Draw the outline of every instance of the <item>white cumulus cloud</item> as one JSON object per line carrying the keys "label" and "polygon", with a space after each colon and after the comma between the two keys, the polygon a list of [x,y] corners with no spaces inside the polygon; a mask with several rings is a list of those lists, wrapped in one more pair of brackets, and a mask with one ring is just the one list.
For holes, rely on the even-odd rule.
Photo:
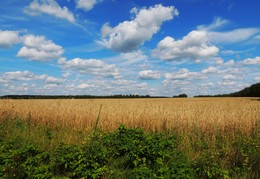
{"label": "white cumulus cloud", "polygon": [[212,73],[218,73],[218,69],[215,67],[210,66],[210,67],[207,68],[202,70],[202,73],[207,73],[205,74]]}
{"label": "white cumulus cloud", "polygon": [[216,58],[216,63],[217,65],[221,65],[224,64],[224,60],[221,58]]}
{"label": "white cumulus cloud", "polygon": [[230,74],[226,75],[224,75],[223,78],[225,80],[233,80],[237,79],[237,76]]}
{"label": "white cumulus cloud", "polygon": [[114,50],[114,51],[125,52],[131,51],[136,49],[146,41],[152,38],[153,35],[158,32],[161,26],[164,21],[171,20],[176,15],[178,15],[178,11],[173,6],[165,7],[159,4],[149,8],[145,8],[139,9],[135,8],[131,10],[135,17],[130,21],[125,21],[119,24],[115,27],[110,27],[108,23],[104,24],[101,31],[102,33],[102,44],[108,48]]}
{"label": "white cumulus cloud", "polygon": [[10,80],[19,81],[29,81],[34,79],[34,74],[28,71],[14,71],[12,72],[5,72],[2,77],[7,81],[12,81]]}
{"label": "white cumulus cloud", "polygon": [[160,78],[160,73],[156,71],[148,70],[142,70],[144,71],[140,71],[139,74],[139,78],[143,80],[155,80]]}
{"label": "white cumulus cloud", "polygon": [[171,61],[185,59],[195,59],[207,58],[215,56],[218,54],[219,50],[217,47],[210,44],[208,39],[207,32],[205,31],[199,31],[195,30],[191,32],[181,40],[175,40],[174,38],[170,37],[166,37],[158,43],[157,48],[153,50],[153,54],[154,56],[166,61]]}
{"label": "white cumulus cloud", "polygon": [[226,81],[222,82],[218,82],[217,84],[221,86],[236,86],[237,84],[237,82],[231,81]]}
{"label": "white cumulus cloud", "polygon": [[91,88],[96,86],[92,84],[93,85],[85,83],[82,83],[76,87],[79,89],[86,89]]}
{"label": "white cumulus cloud", "polygon": [[235,61],[232,59],[224,63],[224,66],[231,66],[235,64]]}
{"label": "white cumulus cloud", "polygon": [[15,31],[11,31],[7,30],[4,31],[0,30],[0,48],[8,48],[15,44],[20,43],[20,41],[21,41],[19,36],[19,32]]}
{"label": "white cumulus cloud", "polygon": [[74,22],[76,21],[72,12],[71,13],[67,7],[60,7],[60,5],[54,0],[33,0],[30,4],[30,5],[25,8],[25,12],[30,15],[39,15],[43,13],[46,14],[62,19],[64,19],[70,22]]}
{"label": "white cumulus cloud", "polygon": [[0,79],[4,80],[5,82],[18,81],[34,81],[40,80],[46,82],[48,84],[60,84],[64,82],[64,81],[65,80],[61,79],[46,75],[46,74],[41,75],[35,74],[29,71],[9,71],[11,72],[7,72],[3,73]]}
{"label": "white cumulus cloud", "polygon": [[88,11],[92,9],[95,5],[95,3],[96,5],[98,1],[96,0],[76,0],[76,2],[77,8],[82,9],[86,11]]}
{"label": "white cumulus cloud", "polygon": [[172,73],[167,73],[165,74],[165,78],[169,80],[185,80],[200,79],[205,78],[205,75],[198,72],[190,72],[188,69],[184,68],[176,72]]}
{"label": "white cumulus cloud", "polygon": [[45,80],[47,84],[60,84],[64,82],[64,80],[62,79],[57,78],[49,76],[45,79]]}
{"label": "white cumulus cloud", "polygon": [[24,38],[24,45],[19,51],[17,54],[17,57],[25,58],[30,60],[39,61],[46,61],[50,60],[57,59],[62,55],[64,50],[63,49],[61,46],[57,45],[50,40],[48,40],[43,36],[26,35]]}
{"label": "white cumulus cloud", "polygon": [[66,59],[62,58],[57,62],[61,65],[62,68],[69,70],[73,70],[78,72],[82,74],[90,74],[99,76],[108,77],[120,78],[120,74],[119,71],[114,64],[108,64],[100,60],[94,59],[87,59],[75,58],[72,60],[67,61]]}
{"label": "white cumulus cloud", "polygon": [[248,58],[239,62],[239,63],[247,65],[260,65],[260,56],[258,56],[254,58]]}
{"label": "white cumulus cloud", "polygon": [[138,51],[134,51],[120,54],[119,58],[125,61],[129,64],[138,62],[147,60],[147,56],[143,54],[140,50],[136,50]]}

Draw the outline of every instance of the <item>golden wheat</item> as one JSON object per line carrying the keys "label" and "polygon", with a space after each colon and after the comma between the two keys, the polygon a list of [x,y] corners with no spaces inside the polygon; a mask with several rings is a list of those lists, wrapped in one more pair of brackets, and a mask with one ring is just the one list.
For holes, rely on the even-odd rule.
{"label": "golden wheat", "polygon": [[174,130],[179,133],[188,133],[197,129],[208,134],[214,134],[216,131],[221,132],[230,132],[239,130],[244,133],[250,134],[260,119],[260,102],[251,98],[194,98],[190,99],[88,99],[80,100],[76,99],[56,100],[0,100],[0,112],[2,120],[7,117],[11,118],[20,117],[25,119],[30,115],[31,119],[39,124],[58,125],[72,129],[88,130],[93,128],[96,120],[100,105],[103,104],[98,127],[106,131],[111,131],[115,129],[121,124],[131,127],[140,127],[149,131]]}

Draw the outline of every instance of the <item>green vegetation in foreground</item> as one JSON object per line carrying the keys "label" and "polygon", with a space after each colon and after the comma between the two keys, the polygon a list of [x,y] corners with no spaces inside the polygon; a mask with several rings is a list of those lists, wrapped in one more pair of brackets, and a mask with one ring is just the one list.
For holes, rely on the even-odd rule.
{"label": "green vegetation in foreground", "polygon": [[[197,131],[192,134],[194,136],[188,136],[175,134],[171,131],[149,133],[145,132],[141,129],[131,129],[121,125],[115,132],[103,132],[99,130],[86,133],[83,141],[74,144],[70,143],[58,142],[56,138],[67,131],[59,129],[60,128],[34,124],[30,119],[24,120],[18,118],[14,119],[8,119],[0,121],[0,178],[83,178],[81,177],[90,178],[260,178],[260,171],[259,132],[257,129],[250,135],[243,135],[238,131],[235,138],[220,134],[216,134],[214,138],[215,142],[213,146],[205,136]],[[197,140],[190,140],[188,144],[184,146],[184,141],[188,138],[192,138]],[[188,153],[192,153],[197,157],[190,158]]]}

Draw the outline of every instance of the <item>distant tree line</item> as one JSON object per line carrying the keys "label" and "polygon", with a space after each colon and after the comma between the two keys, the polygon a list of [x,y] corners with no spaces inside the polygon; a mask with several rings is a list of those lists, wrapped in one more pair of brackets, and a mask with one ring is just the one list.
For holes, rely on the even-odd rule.
{"label": "distant tree line", "polygon": [[126,95],[120,94],[118,95],[103,96],[87,95],[9,95],[1,96],[0,98],[3,99],[97,99],[114,98],[168,98],[164,96],[158,96],[142,95],[134,94]]}
{"label": "distant tree line", "polygon": [[186,94],[180,94],[177,96],[173,96],[173,98],[187,98],[189,96]]}
{"label": "distant tree line", "polygon": [[196,97],[260,97],[260,83],[257,83],[250,86],[251,87],[244,88],[244,89],[237,92],[232,93],[228,94],[211,95],[203,95],[193,96]]}
{"label": "distant tree line", "polygon": [[[96,95],[9,95],[1,96],[0,99],[96,99],[115,98],[167,98],[169,97],[161,96],[156,96],[144,95],[132,94],[126,95],[122,94],[118,94],[118,95],[95,96]],[[193,97],[260,97],[260,83],[256,83],[240,91],[228,94],[208,95],[199,95]],[[173,96],[173,98],[186,98],[189,96],[186,94],[180,94],[176,96]]]}

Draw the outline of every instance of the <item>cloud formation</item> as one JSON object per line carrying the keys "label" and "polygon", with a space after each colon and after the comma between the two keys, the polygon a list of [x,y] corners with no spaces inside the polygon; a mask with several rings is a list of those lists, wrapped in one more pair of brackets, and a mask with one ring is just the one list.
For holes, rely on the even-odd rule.
{"label": "cloud formation", "polygon": [[256,28],[239,28],[241,29],[236,29],[231,31],[219,32],[212,31],[208,32],[208,36],[209,36],[211,42],[217,43],[221,43],[228,44],[237,43],[245,41],[251,38],[255,35],[260,32],[260,29]]}
{"label": "cloud formation", "polygon": [[215,43],[229,44],[241,42],[245,41],[251,38],[255,38],[255,40],[258,35],[257,35],[260,31],[260,29],[258,28],[240,28],[228,31],[216,31],[223,27],[226,27],[229,23],[230,25],[230,21],[222,18],[221,17],[217,17],[215,18],[214,18],[211,24],[207,25],[201,25],[197,26],[197,29],[200,31],[206,31],[208,35],[210,42]]}
{"label": "cloud formation", "polygon": [[258,56],[254,58],[248,58],[239,62],[239,63],[247,65],[259,65],[260,67],[260,56]]}
{"label": "cloud formation", "polygon": [[159,4],[149,8],[138,9],[136,8],[132,9],[131,12],[134,16],[133,20],[129,21],[125,21],[119,24],[115,27],[110,27],[108,23],[104,24],[101,31],[102,33],[102,44],[108,48],[120,52],[128,52],[136,49],[146,41],[152,38],[153,35],[158,32],[163,22],[173,19],[174,16],[178,15],[178,11],[173,6],[165,7]]}
{"label": "cloud formation", "polygon": [[48,76],[45,81],[46,81],[47,84],[60,84],[64,82],[64,80],[62,79],[57,78],[49,76]]}
{"label": "cloud formation", "polygon": [[167,73],[165,74],[165,78],[169,80],[188,80],[197,79],[201,79],[205,78],[205,75],[198,72],[190,72],[188,69],[184,68],[176,72],[172,73]]}
{"label": "cloud formation", "polygon": [[208,74],[211,73],[218,73],[218,69],[215,67],[210,66],[207,68],[202,70],[202,73]]}
{"label": "cloud formation", "polygon": [[63,49],[61,46],[57,45],[50,40],[48,40],[43,36],[26,35],[25,37],[24,35],[24,42],[23,40],[24,45],[19,51],[17,54],[17,57],[28,59],[34,61],[47,61],[60,58],[63,53],[64,50]]}
{"label": "cloud formation", "polygon": [[30,15],[34,16],[37,15],[41,15],[42,13],[47,14],[53,16],[57,18],[64,19],[70,22],[74,22],[76,21],[72,12],[71,13],[67,7],[60,7],[60,5],[54,0],[34,0],[25,8],[25,12]]}
{"label": "cloud formation", "polygon": [[207,30],[205,31],[212,31],[220,28],[224,26],[225,26],[230,23],[229,21],[220,17],[215,17],[217,18],[214,18],[211,24],[207,25],[201,25],[197,26],[197,29],[201,31],[201,30],[203,31]]}
{"label": "cloud formation", "polygon": [[130,63],[129,64],[138,62],[142,61],[147,60],[147,56],[142,53],[142,51],[138,50],[136,51],[134,51],[120,54],[119,58],[120,58],[126,61],[126,63]]}
{"label": "cloud formation", "polygon": [[225,80],[233,80],[237,79],[237,76],[230,74],[226,75],[224,75],[223,78]]}
{"label": "cloud formation", "polygon": [[67,61],[66,59],[62,58],[57,62],[61,65],[61,67],[64,69],[76,71],[82,74],[90,74],[105,77],[109,77],[120,78],[120,74],[119,71],[114,64],[108,64],[100,60],[94,59],[88,59],[74,58],[73,60]]}
{"label": "cloud formation", "polygon": [[75,88],[80,89],[86,89],[95,87],[95,85],[91,84],[93,85],[85,83],[82,83]]}
{"label": "cloud formation", "polygon": [[228,61],[223,64],[225,66],[231,66],[235,64],[235,61],[232,59]]}
{"label": "cloud formation", "polygon": [[18,82],[25,81],[30,82],[28,81],[40,80],[44,81],[47,84],[60,84],[65,81],[62,79],[61,79],[46,75],[47,74],[39,75],[35,74],[29,71],[9,71],[11,72],[6,72],[2,75],[0,77],[1,80],[5,82],[17,81]]}
{"label": "cloud formation", "polygon": [[139,74],[139,78],[143,80],[155,80],[160,78],[160,73],[156,71],[148,70],[142,70],[144,71],[140,71]]}
{"label": "cloud formation", "polygon": [[97,4],[98,1],[96,0],[76,0],[76,7],[80,9],[83,9],[84,11],[88,11],[92,9],[93,8],[95,4]]}
{"label": "cloud formation", "polygon": [[0,30],[0,48],[10,48],[11,46],[15,44],[20,43],[20,41],[19,32],[15,31],[11,31],[7,30],[4,31]]}
{"label": "cloud formation", "polygon": [[2,77],[2,79],[4,79],[9,82],[10,81],[29,81],[33,79],[34,79],[34,74],[28,71],[15,71],[11,72],[5,72]]}
{"label": "cloud formation", "polygon": [[153,50],[153,55],[156,57],[160,58],[161,60],[170,61],[186,59],[201,59],[212,57],[217,55],[219,51],[219,49],[215,46],[210,44],[209,41],[208,36],[206,31],[200,31],[194,30],[180,40],[175,40],[174,38],[170,37],[166,37],[158,43],[156,49]]}

